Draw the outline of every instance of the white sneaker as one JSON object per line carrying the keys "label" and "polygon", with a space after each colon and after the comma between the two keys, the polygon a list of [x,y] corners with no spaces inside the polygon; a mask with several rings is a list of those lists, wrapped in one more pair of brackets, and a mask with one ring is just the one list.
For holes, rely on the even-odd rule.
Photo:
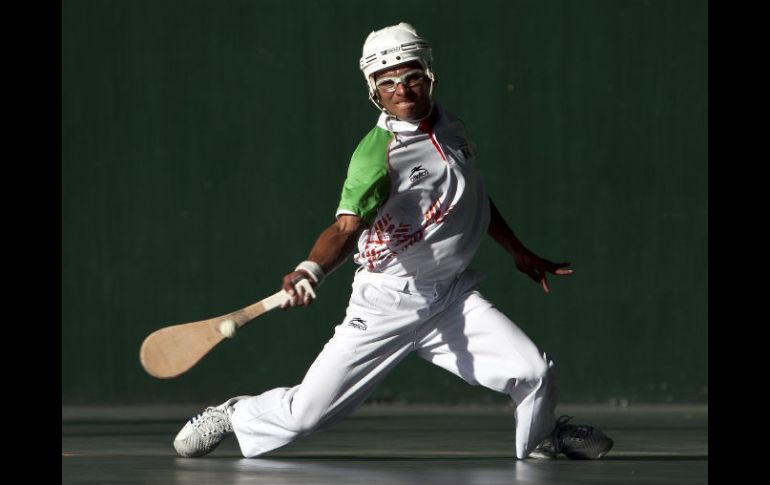
{"label": "white sneaker", "polygon": [[218,446],[225,437],[234,434],[230,418],[234,410],[233,405],[237,402],[252,396],[239,396],[230,399],[219,406],[206,408],[203,412],[191,418],[180,431],[175,438],[173,445],[178,454],[184,457],[198,457],[208,454]]}

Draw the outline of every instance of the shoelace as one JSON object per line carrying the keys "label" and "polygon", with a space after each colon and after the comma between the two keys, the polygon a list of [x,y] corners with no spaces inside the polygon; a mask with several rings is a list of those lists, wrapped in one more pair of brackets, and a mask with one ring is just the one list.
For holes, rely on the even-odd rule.
{"label": "shoelace", "polygon": [[222,418],[219,414],[227,411],[222,411],[214,407],[208,407],[202,412],[190,419],[191,424],[197,429],[201,429],[204,437],[214,433],[224,433],[232,431],[231,423],[227,420]]}
{"label": "shoelace", "polygon": [[554,445],[554,449],[557,457],[561,453],[562,441],[559,436],[559,433],[561,429],[565,424],[573,418],[567,415],[562,415],[557,419],[555,427],[552,433],[552,441]]}
{"label": "shoelace", "polygon": [[[573,418],[570,416],[562,415],[557,421],[554,433],[554,440],[557,445],[557,453],[560,451],[562,440],[560,436],[560,430]],[[574,430],[571,430],[570,437],[582,440],[585,440],[588,436],[592,434],[594,427],[583,425],[574,425]]]}

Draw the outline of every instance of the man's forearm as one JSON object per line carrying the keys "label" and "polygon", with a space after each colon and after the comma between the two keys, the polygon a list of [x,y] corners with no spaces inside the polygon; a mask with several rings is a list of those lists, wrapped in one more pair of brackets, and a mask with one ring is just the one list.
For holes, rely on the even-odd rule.
{"label": "man's forearm", "polygon": [[490,197],[489,199],[490,207],[490,223],[488,229],[488,234],[508,252],[512,255],[516,254],[520,249],[524,247],[520,240],[516,236],[494,204]]}
{"label": "man's forearm", "polygon": [[344,262],[354,249],[363,226],[358,221],[345,220],[341,220],[330,226],[321,233],[310,252],[308,259],[317,263],[321,266],[325,274],[329,274],[341,264]]}

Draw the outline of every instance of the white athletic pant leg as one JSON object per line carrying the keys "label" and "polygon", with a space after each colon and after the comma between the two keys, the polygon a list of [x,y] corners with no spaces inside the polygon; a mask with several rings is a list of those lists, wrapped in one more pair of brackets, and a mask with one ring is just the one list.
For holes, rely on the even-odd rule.
{"label": "white athletic pant leg", "polygon": [[510,395],[516,406],[515,416],[516,426],[516,456],[523,459],[553,430],[556,399],[554,365],[535,345],[524,332],[476,291],[470,291],[461,296],[444,310],[427,322],[417,341],[417,352],[423,358],[459,376],[472,385],[480,385]]}
{"label": "white athletic pant leg", "polygon": [[419,299],[401,300],[407,296],[368,276],[357,274],[345,320],[335,328],[335,334],[322,350],[306,374],[301,384],[291,388],[278,388],[236,403],[232,419],[233,428],[244,457],[255,457],[285,445],[302,436],[328,427],[350,414],[367,398],[376,386],[394,366],[414,349],[414,336],[420,316],[416,310],[421,306]]}

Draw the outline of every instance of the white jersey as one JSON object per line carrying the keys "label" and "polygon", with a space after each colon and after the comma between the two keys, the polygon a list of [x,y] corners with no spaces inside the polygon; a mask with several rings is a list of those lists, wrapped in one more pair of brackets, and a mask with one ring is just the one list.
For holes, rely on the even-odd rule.
{"label": "white jersey", "polygon": [[432,114],[420,123],[399,121],[382,113],[375,127],[362,140],[352,157],[337,214],[353,214],[363,218],[370,225],[360,236],[354,261],[369,271],[430,281],[444,280],[455,276],[467,267],[479,246],[489,224],[489,204],[482,179],[474,164],[474,149],[460,120],[434,103]]}

